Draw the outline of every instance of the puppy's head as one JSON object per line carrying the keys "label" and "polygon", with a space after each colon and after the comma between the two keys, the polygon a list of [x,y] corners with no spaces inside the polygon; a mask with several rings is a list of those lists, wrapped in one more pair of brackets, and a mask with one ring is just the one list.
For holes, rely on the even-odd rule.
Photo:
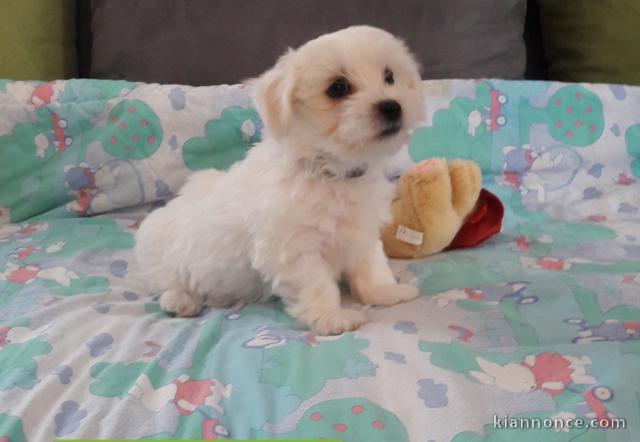
{"label": "puppy's head", "polygon": [[358,161],[393,153],[408,139],[409,131],[417,125],[423,116],[423,99],[418,65],[404,44],[386,31],[367,26],[355,26],[333,33],[324,35],[284,54],[273,68],[254,81],[251,86],[253,99],[263,119],[269,135],[294,147],[319,149],[341,159]]}

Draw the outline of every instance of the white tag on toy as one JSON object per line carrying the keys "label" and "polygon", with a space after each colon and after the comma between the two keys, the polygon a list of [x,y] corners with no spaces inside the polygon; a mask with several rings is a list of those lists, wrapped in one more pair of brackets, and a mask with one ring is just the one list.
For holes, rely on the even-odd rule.
{"label": "white tag on toy", "polygon": [[423,241],[423,233],[418,231],[414,230],[402,225],[398,225],[396,233],[396,238],[401,241],[411,244],[416,245],[421,245]]}

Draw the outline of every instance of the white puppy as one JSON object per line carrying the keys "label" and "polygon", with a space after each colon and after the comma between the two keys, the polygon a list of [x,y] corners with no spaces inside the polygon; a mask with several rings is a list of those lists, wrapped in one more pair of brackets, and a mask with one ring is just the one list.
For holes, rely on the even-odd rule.
{"label": "white puppy", "polygon": [[365,304],[390,305],[416,297],[417,288],[395,282],[379,238],[380,229],[389,219],[389,206],[394,187],[384,178],[383,162],[400,148],[422,117],[423,101],[417,64],[403,43],[387,32],[367,26],[358,26],[327,34],[283,55],[273,68],[251,83],[252,96],[266,127],[265,139],[250,150],[245,159],[224,172],[210,170],[194,173],[175,200],[150,214],[136,234],[138,261],[159,294],[161,307],[180,316],[198,315],[204,304],[219,307],[265,300],[274,293],[283,299],[288,313],[320,334],[337,334],[356,328],[366,320],[363,311],[342,308],[338,280],[345,277],[355,298]]}

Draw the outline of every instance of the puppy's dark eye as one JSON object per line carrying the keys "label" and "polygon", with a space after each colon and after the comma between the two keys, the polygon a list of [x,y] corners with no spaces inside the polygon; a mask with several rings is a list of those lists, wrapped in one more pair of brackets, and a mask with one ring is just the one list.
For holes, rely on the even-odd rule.
{"label": "puppy's dark eye", "polygon": [[384,82],[390,85],[394,84],[394,76],[392,71],[388,68],[386,68],[384,72]]}
{"label": "puppy's dark eye", "polygon": [[351,86],[346,78],[340,77],[333,81],[333,82],[326,91],[326,94],[331,98],[336,99],[341,98],[347,95],[351,92]]}

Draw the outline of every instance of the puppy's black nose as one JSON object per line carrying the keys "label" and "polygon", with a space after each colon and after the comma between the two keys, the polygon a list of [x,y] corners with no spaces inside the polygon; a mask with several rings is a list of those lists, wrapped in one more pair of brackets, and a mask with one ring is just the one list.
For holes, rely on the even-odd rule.
{"label": "puppy's black nose", "polygon": [[389,99],[390,100],[385,100],[378,103],[378,108],[380,113],[384,119],[388,122],[393,123],[397,122],[400,118],[402,114],[402,109],[400,105],[397,101]]}

